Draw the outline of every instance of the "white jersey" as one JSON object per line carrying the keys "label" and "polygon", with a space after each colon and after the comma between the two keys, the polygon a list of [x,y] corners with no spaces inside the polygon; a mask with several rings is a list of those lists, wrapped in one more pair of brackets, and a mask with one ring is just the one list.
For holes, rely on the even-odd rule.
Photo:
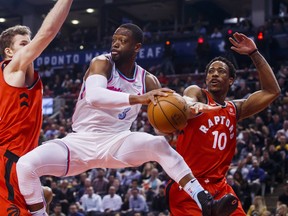
{"label": "white jersey", "polygon": [[[139,111],[142,105],[140,104],[130,106],[114,107],[115,108],[98,107],[88,104],[85,99],[86,92],[85,91],[85,82],[84,80],[82,86],[76,106],[75,111],[72,118],[73,122],[72,127],[73,131],[78,132],[98,132],[113,133],[122,131],[129,130],[133,122],[137,117]],[[110,54],[105,55],[110,61],[113,65],[112,69],[111,76],[108,81],[107,85],[107,89],[114,91],[123,92],[128,93],[134,95],[141,95],[145,93],[145,80],[146,70],[139,66],[135,62],[135,69],[133,78],[128,78],[123,75],[115,66]]]}

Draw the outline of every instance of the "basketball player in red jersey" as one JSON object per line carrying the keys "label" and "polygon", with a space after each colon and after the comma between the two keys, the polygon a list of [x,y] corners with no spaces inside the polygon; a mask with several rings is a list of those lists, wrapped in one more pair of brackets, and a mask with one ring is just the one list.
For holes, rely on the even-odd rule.
{"label": "basketball player in red jersey", "polygon": [[[226,182],[225,177],[235,152],[236,142],[236,122],[261,111],[276,99],[280,93],[280,89],[272,70],[264,58],[258,51],[256,46],[252,39],[240,33],[236,33],[229,39],[233,46],[230,48],[238,53],[250,56],[258,72],[260,83],[262,89],[252,94],[246,99],[227,101],[225,99],[230,87],[233,83],[236,71],[231,62],[224,58],[218,57],[212,60],[206,67],[206,80],[207,90],[194,85],[185,89],[183,96],[190,105],[191,109],[191,115],[188,121],[188,125],[178,137],[177,150],[183,157],[195,176],[204,188],[210,192],[215,199],[229,193],[236,195],[233,190]],[[196,203],[187,196],[179,187],[176,183],[170,182],[167,187],[167,195],[169,202],[170,210],[173,216],[200,216],[201,212]],[[246,215],[242,207],[240,201],[238,207],[231,215]],[[210,108],[217,105],[222,108],[215,110]]]}
{"label": "basketball player in red jersey", "polygon": [[[4,30],[0,36],[0,50],[3,61],[1,62],[0,75],[0,156],[0,216],[11,215],[15,215],[27,216],[32,214],[27,209],[26,203],[18,188],[18,182],[16,172],[16,165],[18,158],[38,146],[39,135],[42,124],[42,83],[38,74],[34,71],[33,62],[49,44],[58,32],[64,21],[69,11],[72,0],[58,0],[43,22],[41,27],[38,32],[32,40],[30,39],[31,33],[28,27],[18,25]],[[43,194],[49,194],[49,190],[45,190]],[[45,210],[43,205],[43,210],[45,215]],[[33,207],[29,210],[33,211]]]}

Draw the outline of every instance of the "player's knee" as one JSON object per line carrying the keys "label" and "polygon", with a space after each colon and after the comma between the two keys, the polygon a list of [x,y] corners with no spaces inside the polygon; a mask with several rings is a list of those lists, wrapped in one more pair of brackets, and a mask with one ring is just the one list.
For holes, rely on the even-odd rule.
{"label": "player's knee", "polygon": [[154,141],[155,142],[147,142],[150,143],[149,148],[152,153],[158,153],[160,149],[161,151],[162,152],[166,152],[164,151],[169,150],[170,146],[166,139],[164,137],[158,136],[157,136]]}
{"label": "player's knee", "polygon": [[20,179],[20,182],[22,178],[26,178],[28,174],[29,175],[33,173],[33,167],[32,163],[29,163],[29,161],[25,159],[27,158],[24,155],[22,158],[21,156],[16,164],[16,169],[19,181]]}

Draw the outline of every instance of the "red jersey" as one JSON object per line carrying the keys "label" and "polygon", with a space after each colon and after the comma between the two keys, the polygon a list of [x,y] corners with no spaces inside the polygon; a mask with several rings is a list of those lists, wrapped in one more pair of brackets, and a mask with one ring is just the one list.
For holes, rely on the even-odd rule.
{"label": "red jersey", "polygon": [[16,169],[16,164],[19,157],[30,151],[38,146],[38,142],[40,131],[42,124],[42,83],[39,76],[35,71],[34,78],[35,81],[32,86],[28,87],[19,88],[8,85],[4,79],[3,73],[3,69],[10,61],[6,61],[0,63],[0,132],[0,200],[1,206],[0,211],[0,215],[15,215],[28,216],[32,215],[28,212],[25,200],[19,190]]}
{"label": "red jersey", "polygon": [[0,62],[0,99],[1,103],[0,108],[0,148],[8,150],[12,152],[18,156],[21,156],[38,146],[38,141],[41,128],[42,124],[42,92],[43,90],[42,83],[38,74],[35,71],[34,78],[35,82],[32,86],[28,87],[19,88],[13,87],[7,84],[4,79],[3,73],[3,69],[9,62]]}
{"label": "red jersey", "polygon": [[[235,152],[236,144],[236,125],[237,121],[236,117],[237,111],[234,103],[230,101],[225,101],[225,105],[219,110],[200,114],[196,117],[188,121],[188,124],[178,138],[176,149],[181,154],[188,165],[191,169],[195,177],[198,178],[221,179],[225,177]],[[212,105],[216,105],[216,102],[212,98],[208,91],[204,90],[207,98],[207,104]]]}

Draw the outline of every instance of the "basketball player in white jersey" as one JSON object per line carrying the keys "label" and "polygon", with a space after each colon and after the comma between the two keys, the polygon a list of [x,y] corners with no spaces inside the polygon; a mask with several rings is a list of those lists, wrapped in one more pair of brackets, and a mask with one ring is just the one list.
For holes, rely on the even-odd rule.
{"label": "basketball player in white jersey", "polygon": [[61,139],[57,139],[49,141],[20,158],[17,164],[17,171],[20,190],[29,205],[43,202],[41,194],[41,185],[38,177],[45,175],[62,176],[69,176],[76,175],[93,168],[111,168],[134,167],[149,161],[155,161],[159,163],[171,178],[181,186],[195,201],[205,216],[216,215],[228,215],[237,208],[238,200],[231,194],[227,194],[219,200],[214,200],[210,194],[202,188],[183,159],[168,143],[163,136],[155,136],[142,132],[131,132],[130,128],[132,123],[136,118],[142,105],[147,105],[150,101],[155,102],[154,97],[158,95],[167,96],[167,92],[172,92],[172,90],[161,87],[158,79],[135,63],[136,56],[141,47],[143,39],[143,32],[139,27],[133,24],[122,24],[115,32],[112,38],[112,46],[110,54],[99,56],[93,59],[84,77],[83,84],[73,116],[73,123],[72,128],[74,132]]}

